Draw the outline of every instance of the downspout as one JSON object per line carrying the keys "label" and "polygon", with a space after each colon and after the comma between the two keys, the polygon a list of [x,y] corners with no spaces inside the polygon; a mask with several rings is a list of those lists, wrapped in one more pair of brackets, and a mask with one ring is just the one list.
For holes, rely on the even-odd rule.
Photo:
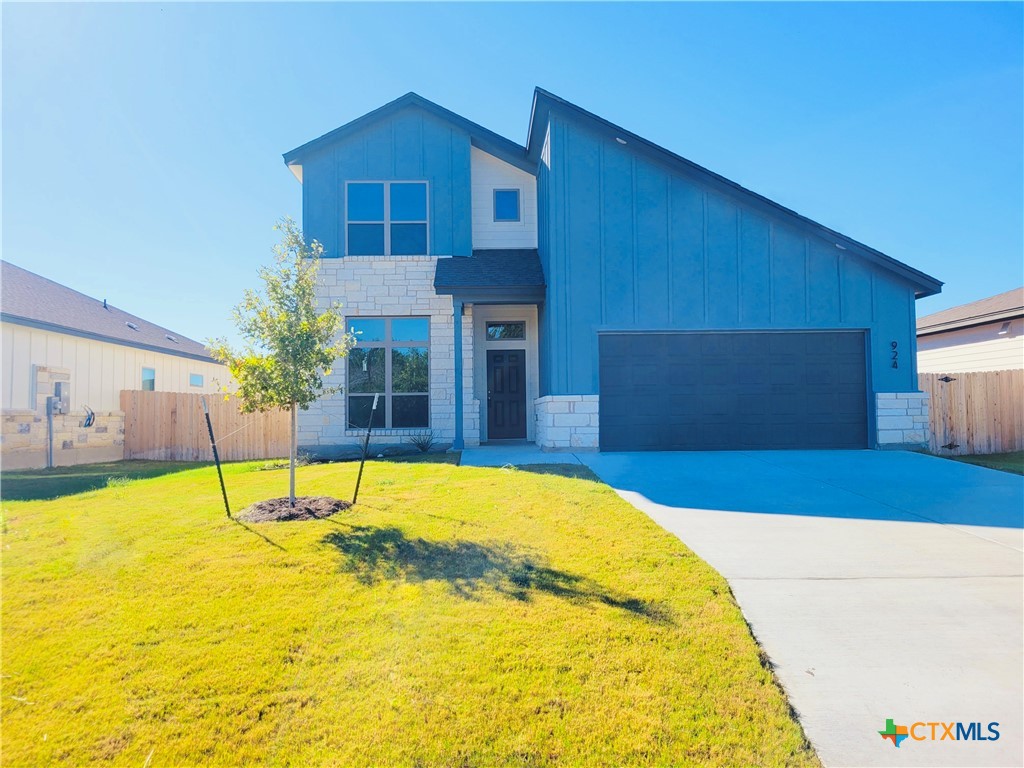
{"label": "downspout", "polygon": [[463,425],[463,364],[462,331],[463,302],[459,300],[453,300],[454,338],[454,382],[455,432],[451,450],[464,450]]}

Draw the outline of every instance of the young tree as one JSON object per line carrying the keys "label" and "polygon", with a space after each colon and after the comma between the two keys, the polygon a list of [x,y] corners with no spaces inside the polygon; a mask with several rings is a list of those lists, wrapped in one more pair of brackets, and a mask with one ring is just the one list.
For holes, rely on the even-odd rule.
{"label": "young tree", "polygon": [[345,356],[354,344],[354,337],[344,332],[344,318],[337,303],[332,303],[322,313],[318,310],[315,292],[319,262],[324,249],[317,241],[307,244],[301,231],[290,217],[285,217],[274,227],[282,233],[281,242],[274,246],[274,265],[260,267],[258,274],[264,285],[262,291],[246,290],[243,301],[232,311],[235,324],[246,343],[244,349],[234,350],[224,338],[211,340],[209,344],[213,356],[224,363],[237,383],[242,412],[264,411],[279,407],[291,412],[289,501],[292,507],[295,503],[295,467],[297,436],[297,408],[305,410],[321,396],[339,391],[341,387],[327,387],[323,380],[337,359]]}

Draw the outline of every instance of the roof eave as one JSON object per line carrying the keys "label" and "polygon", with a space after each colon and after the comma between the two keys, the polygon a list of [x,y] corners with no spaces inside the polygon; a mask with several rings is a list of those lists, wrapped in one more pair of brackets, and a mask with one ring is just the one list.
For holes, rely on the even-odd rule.
{"label": "roof eave", "polygon": [[435,284],[435,292],[440,295],[450,295],[455,299],[470,303],[540,303],[544,301],[545,295],[545,286],[463,286],[441,285]]}
{"label": "roof eave", "polygon": [[954,320],[932,325],[918,326],[916,336],[922,336],[931,335],[939,333],[984,325],[992,323],[1024,317],[1024,307],[1020,307]]}

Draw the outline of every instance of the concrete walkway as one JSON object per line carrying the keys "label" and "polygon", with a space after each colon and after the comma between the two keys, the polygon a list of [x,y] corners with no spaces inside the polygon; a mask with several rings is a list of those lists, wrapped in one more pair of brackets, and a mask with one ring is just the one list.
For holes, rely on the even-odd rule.
{"label": "concrete walkway", "polygon": [[461,466],[498,467],[507,465],[552,464],[581,464],[580,460],[575,454],[566,452],[544,452],[533,443],[511,443],[507,444],[495,444],[463,449],[461,461]]}
{"label": "concrete walkway", "polygon": [[[626,499],[676,535],[727,578],[754,633],[769,656],[812,743],[827,766],[1024,766],[1022,691],[1024,573],[1024,478],[923,455],[900,452],[807,452],[579,454],[579,458]],[[980,723],[984,735],[990,722],[998,722],[998,741],[906,739],[898,749],[879,735],[888,718],[908,727],[917,722]],[[929,736],[931,727],[921,725],[914,735]]]}

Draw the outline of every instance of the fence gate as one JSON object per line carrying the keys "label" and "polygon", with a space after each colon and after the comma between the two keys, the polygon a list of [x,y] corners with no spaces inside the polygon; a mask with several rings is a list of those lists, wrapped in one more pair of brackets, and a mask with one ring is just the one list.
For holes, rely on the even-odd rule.
{"label": "fence gate", "polygon": [[997,453],[1024,450],[1024,370],[1001,371],[958,373],[931,373],[919,374],[920,390],[929,394],[929,422],[931,434],[930,450],[941,455],[968,455]]}

